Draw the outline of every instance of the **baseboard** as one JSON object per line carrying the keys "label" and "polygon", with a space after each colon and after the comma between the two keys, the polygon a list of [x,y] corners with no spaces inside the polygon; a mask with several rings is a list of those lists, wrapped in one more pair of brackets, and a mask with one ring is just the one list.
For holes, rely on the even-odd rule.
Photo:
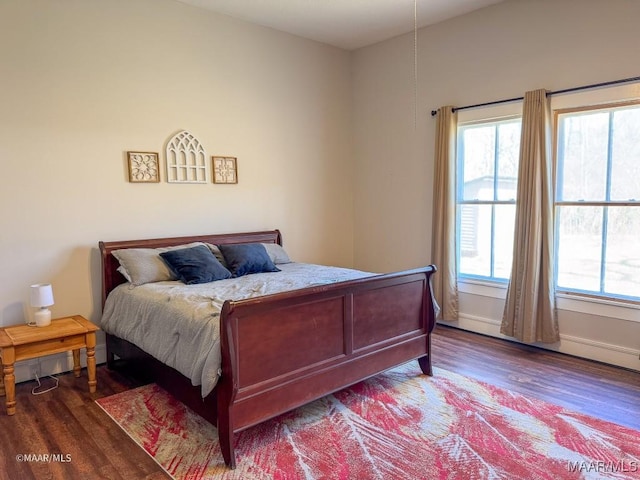
{"label": "baseboard", "polygon": [[[58,354],[51,355],[24,361],[16,362],[15,367],[15,371],[16,383],[35,380],[34,371],[41,377],[72,371],[73,369],[73,356],[71,351]],[[95,356],[97,364],[106,363],[106,346],[103,344],[95,346]],[[81,366],[86,368],[86,352],[83,348],[81,351]]]}
{"label": "baseboard", "polygon": [[[576,356],[634,370],[640,371],[640,351],[622,346],[600,342],[594,340],[565,334],[560,334],[560,343],[551,345],[539,343],[533,344],[540,348]],[[439,321],[439,323],[486,335],[515,341],[514,339],[501,334],[500,329],[501,321],[493,319],[465,314],[461,314],[458,321],[454,322]]]}

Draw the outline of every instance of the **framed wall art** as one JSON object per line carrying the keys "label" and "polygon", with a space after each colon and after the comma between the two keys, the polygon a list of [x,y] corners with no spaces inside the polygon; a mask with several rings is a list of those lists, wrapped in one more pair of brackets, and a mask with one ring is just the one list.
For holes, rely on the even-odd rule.
{"label": "framed wall art", "polygon": [[213,168],[213,183],[220,184],[238,184],[237,165],[237,157],[212,156]]}
{"label": "framed wall art", "polygon": [[135,183],[156,183],[160,182],[159,163],[159,154],[154,152],[135,152],[127,151],[129,175],[129,181]]}
{"label": "framed wall art", "polygon": [[166,152],[167,181],[170,183],[207,183],[207,178],[208,168],[206,160],[206,154],[204,148],[198,139],[194,135],[184,129],[175,135],[167,142]]}

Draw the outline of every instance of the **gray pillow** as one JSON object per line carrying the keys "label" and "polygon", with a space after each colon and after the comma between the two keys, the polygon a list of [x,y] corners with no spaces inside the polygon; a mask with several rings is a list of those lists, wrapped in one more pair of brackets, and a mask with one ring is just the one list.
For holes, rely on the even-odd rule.
{"label": "gray pillow", "polygon": [[274,264],[284,264],[292,262],[284,249],[281,245],[273,243],[263,243],[262,245],[264,246],[270,258]]}
{"label": "gray pillow", "polygon": [[223,255],[218,246],[213,244],[205,243],[205,244],[211,251],[219,262],[226,268],[226,263]]}
{"label": "gray pillow", "polygon": [[137,286],[158,281],[176,280],[177,277],[164,260],[160,257],[160,253],[164,252],[192,247],[200,245],[205,245],[201,242],[193,242],[193,243],[169,247],[153,249],[151,248],[136,248],[116,250],[112,252],[113,256],[119,261],[120,265],[118,269],[130,283]]}

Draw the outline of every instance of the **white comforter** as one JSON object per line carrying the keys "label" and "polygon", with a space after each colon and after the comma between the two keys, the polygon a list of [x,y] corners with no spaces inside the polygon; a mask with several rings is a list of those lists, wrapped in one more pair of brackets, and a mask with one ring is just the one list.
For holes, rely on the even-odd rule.
{"label": "white comforter", "polygon": [[224,300],[239,300],[317,285],[325,284],[365,277],[373,274],[349,269],[297,263],[279,264],[280,272],[255,274],[237,278],[195,285],[186,285],[177,281],[167,281],[147,284],[135,287],[127,283],[119,286],[110,293],[106,301],[101,322],[103,330],[133,343],[162,362],[174,368],[190,379],[193,385],[201,385],[202,397],[206,396],[213,390],[221,372],[220,334],[219,317]]}

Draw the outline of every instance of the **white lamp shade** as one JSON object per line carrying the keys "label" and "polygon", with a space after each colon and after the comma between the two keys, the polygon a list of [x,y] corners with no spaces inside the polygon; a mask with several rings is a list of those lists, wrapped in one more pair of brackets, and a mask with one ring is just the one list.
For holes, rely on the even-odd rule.
{"label": "white lamp shade", "polygon": [[36,284],[30,286],[30,305],[34,307],[47,307],[53,305],[54,303],[52,288],[51,284]]}

